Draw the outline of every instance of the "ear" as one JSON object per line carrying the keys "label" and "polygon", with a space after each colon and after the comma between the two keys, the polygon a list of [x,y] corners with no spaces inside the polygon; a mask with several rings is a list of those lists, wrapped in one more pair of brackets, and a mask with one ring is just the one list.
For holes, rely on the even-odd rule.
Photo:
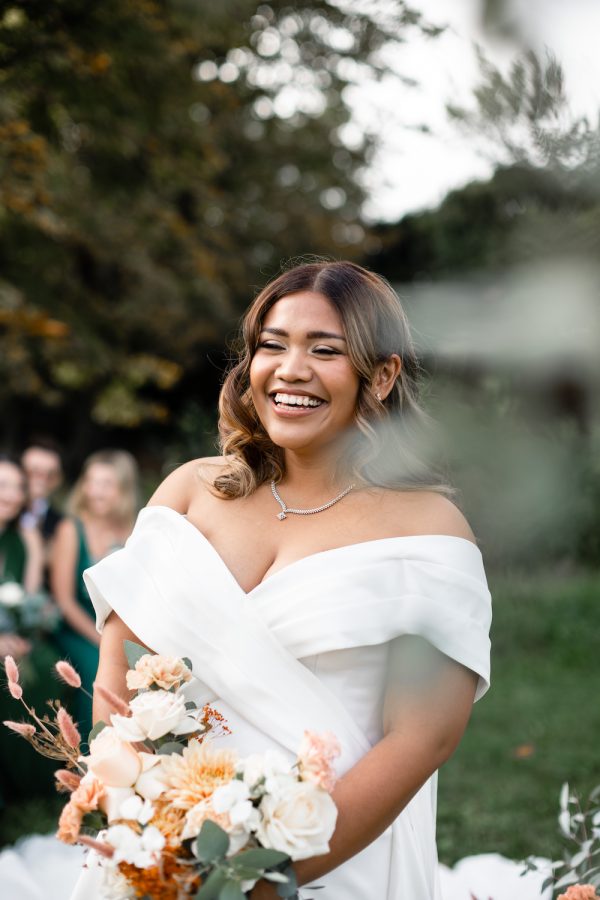
{"label": "ear", "polygon": [[376,370],[372,385],[372,391],[375,396],[379,395],[379,399],[383,402],[391,391],[400,373],[402,365],[400,357],[396,354],[392,354],[389,358],[379,365]]}

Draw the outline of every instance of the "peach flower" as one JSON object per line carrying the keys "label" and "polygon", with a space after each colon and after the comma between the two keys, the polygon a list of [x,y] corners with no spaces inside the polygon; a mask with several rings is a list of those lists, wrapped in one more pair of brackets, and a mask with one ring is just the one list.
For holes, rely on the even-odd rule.
{"label": "peach flower", "polygon": [[571,886],[567,889],[566,893],[559,895],[558,900],[597,900],[598,895],[594,886],[590,884],[577,884]]}
{"label": "peach flower", "polygon": [[171,802],[175,808],[188,810],[201,801],[211,796],[217,787],[228,783],[236,776],[237,756],[232,750],[212,748],[207,744],[193,741],[183,750],[182,755],[174,754],[164,756],[161,765],[161,776],[167,788],[162,798]]}
{"label": "peach flower", "polygon": [[78,838],[84,813],[80,807],[70,800],[63,809],[59,821],[59,825],[57,835],[58,839],[67,844],[74,844]]}
{"label": "peach flower", "polygon": [[120,740],[113,727],[106,726],[90,743],[88,756],[80,758],[99,780],[108,786],[131,788],[143,769],[139,754],[129,743]]}
{"label": "peach flower", "polygon": [[336,737],[330,732],[326,732],[321,735],[305,730],[298,754],[299,769],[302,780],[312,782],[328,792],[332,792],[336,779],[336,774],[333,765],[333,761],[340,753],[340,746]]}
{"label": "peach flower", "polygon": [[180,658],[157,655],[147,654],[138,659],[133,670],[128,671],[126,677],[127,687],[131,690],[144,690],[154,684],[167,691],[173,687],[178,688],[181,684],[189,681],[192,676],[191,671]]}
{"label": "peach flower", "polygon": [[80,808],[84,813],[98,809],[99,801],[105,793],[105,787],[100,780],[88,774],[81,781],[77,788],[73,792],[71,796],[70,803],[74,804]]}

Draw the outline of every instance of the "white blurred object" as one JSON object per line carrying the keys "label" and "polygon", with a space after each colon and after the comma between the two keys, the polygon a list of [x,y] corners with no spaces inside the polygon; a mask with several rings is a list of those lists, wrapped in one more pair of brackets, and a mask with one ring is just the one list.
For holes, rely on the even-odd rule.
{"label": "white blurred object", "polygon": [[84,856],[83,847],[65,845],[52,836],[35,835],[23,839],[0,853],[0,874],[1,896],[7,900],[65,900],[70,896],[79,875]]}
{"label": "white blurred object", "polygon": [[451,869],[440,863],[440,877],[443,900],[551,900],[552,892],[548,889],[542,893],[541,888],[543,882],[549,873],[549,860],[536,858],[536,863],[542,867],[542,872],[529,872],[522,876],[524,868],[523,863],[517,863],[498,854],[481,854],[462,859]]}
{"label": "white blurred object", "polygon": [[[65,900],[70,897],[79,876],[84,855],[84,848],[62,844],[53,836],[33,835],[0,852],[0,883],[5,900]],[[440,863],[440,876],[443,900],[529,900],[551,900],[551,890],[541,893],[541,885],[547,873],[543,871],[522,876],[523,864],[514,862],[498,854],[482,854],[462,859],[452,869]],[[541,866],[548,864],[548,860],[538,859],[537,863]]]}

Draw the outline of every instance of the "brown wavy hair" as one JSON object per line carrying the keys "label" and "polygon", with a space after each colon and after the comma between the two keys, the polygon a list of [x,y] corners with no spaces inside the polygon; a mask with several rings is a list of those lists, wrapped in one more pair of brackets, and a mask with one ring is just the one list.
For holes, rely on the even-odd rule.
{"label": "brown wavy hair", "polygon": [[[271,441],[256,412],[250,388],[250,368],[265,316],[280,298],[303,291],[317,292],[326,297],[339,314],[347,342],[349,359],[359,377],[359,388],[355,412],[356,439],[340,465],[351,477],[370,484],[401,490],[432,490],[448,494],[452,492],[425,460],[422,442],[415,438],[428,419],[419,402],[419,364],[414,348],[407,319],[398,297],[386,280],[358,265],[347,261],[321,261],[301,264],[282,272],[258,294],[244,316],[236,356],[225,377],[219,400],[219,432],[221,451],[225,458],[225,466],[212,483],[219,496],[229,498],[249,496],[263,482],[281,479],[285,470],[284,451]],[[401,371],[391,391],[383,401],[377,400],[372,388],[377,367],[395,353],[402,361]]]}

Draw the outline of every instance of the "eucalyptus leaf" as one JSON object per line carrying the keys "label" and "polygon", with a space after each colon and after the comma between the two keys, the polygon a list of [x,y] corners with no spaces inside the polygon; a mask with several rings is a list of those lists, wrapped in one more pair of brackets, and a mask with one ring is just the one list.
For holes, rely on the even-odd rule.
{"label": "eucalyptus leaf", "polygon": [[185,745],[179,742],[175,741],[168,741],[161,745],[157,750],[158,754],[163,755],[170,755],[174,753],[181,755],[185,746]]}
{"label": "eucalyptus leaf", "polygon": [[218,895],[220,900],[246,900],[245,895],[241,888],[240,884],[236,881],[228,881],[223,887]]}
{"label": "eucalyptus leaf", "polygon": [[183,662],[191,672],[192,668],[193,670],[193,666],[191,660],[187,657],[182,657]]}
{"label": "eucalyptus leaf", "polygon": [[227,879],[226,873],[219,869],[215,869],[210,875],[205,882],[201,886],[195,896],[195,900],[217,900],[220,891]]}
{"label": "eucalyptus leaf", "polygon": [[203,823],[196,842],[196,854],[200,862],[207,864],[216,862],[222,859],[229,848],[230,841],[226,832],[212,821],[208,820]]}
{"label": "eucalyptus leaf", "polygon": [[124,644],[124,649],[128,664],[131,669],[134,669],[137,661],[143,656],[149,654],[148,649],[134,642],[125,639]]}
{"label": "eucalyptus leaf", "polygon": [[244,851],[236,855],[235,859],[244,865],[263,869],[272,868],[281,864],[289,861],[289,855],[277,850],[257,848]]}
{"label": "eucalyptus leaf", "polygon": [[298,889],[297,880],[295,872],[290,865],[283,873],[288,879],[286,883],[277,885],[277,893],[280,898],[294,898]]}
{"label": "eucalyptus leaf", "polygon": [[108,724],[103,721],[98,721],[93,727],[89,733],[88,738],[88,743],[91,743],[92,739],[93,741]]}
{"label": "eucalyptus leaf", "polygon": [[186,710],[193,710],[197,709],[197,704],[193,701],[190,700],[185,703],[185,706]]}

